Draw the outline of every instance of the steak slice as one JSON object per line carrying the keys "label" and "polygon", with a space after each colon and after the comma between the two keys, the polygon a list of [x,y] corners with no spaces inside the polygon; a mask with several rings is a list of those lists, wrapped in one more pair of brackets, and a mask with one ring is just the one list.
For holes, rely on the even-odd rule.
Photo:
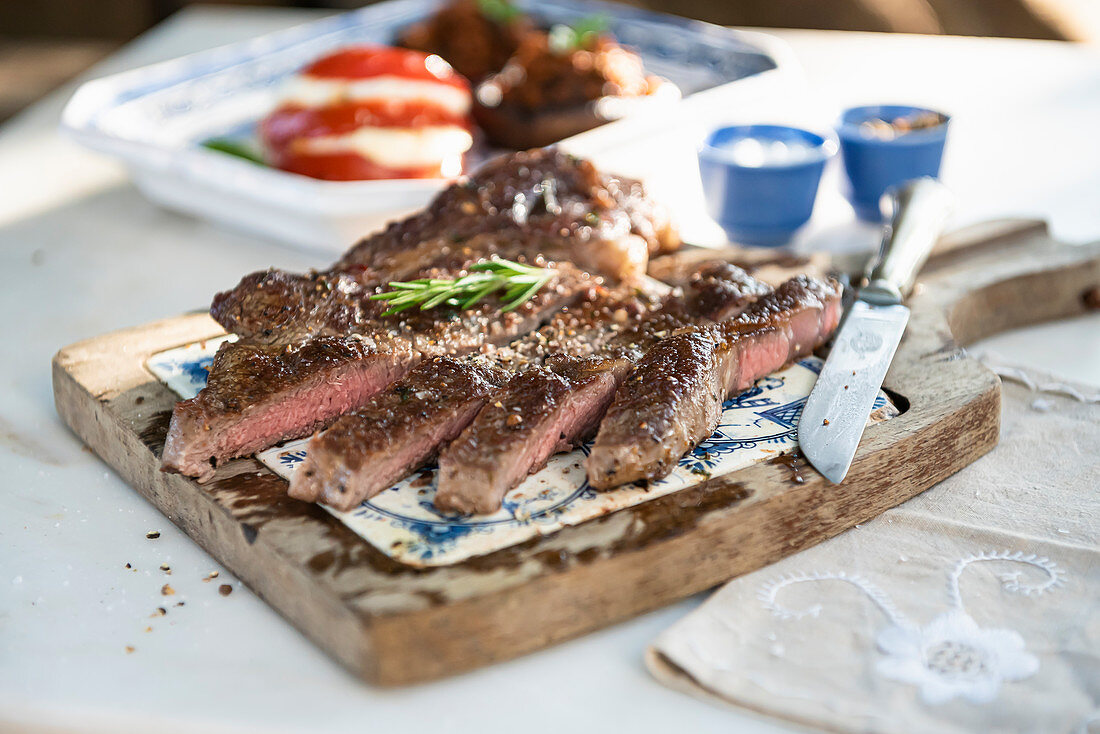
{"label": "steak slice", "polygon": [[592,280],[567,264],[559,265],[557,278],[516,310],[501,314],[495,304],[486,303],[473,310],[458,312],[451,310],[405,312],[373,323],[373,330],[351,335],[325,334],[289,344],[241,341],[223,344],[212,363],[207,386],[195,397],[176,404],[163,455],[163,468],[208,480],[217,464],[232,457],[250,454],[285,440],[308,435],[342,414],[365,403],[372,396],[402,376],[423,358],[448,354],[459,355],[513,341],[549,319],[564,306],[590,294]]}
{"label": "steak slice", "polygon": [[434,457],[439,446],[455,437],[474,417],[493,393],[508,380],[509,373],[492,366],[448,357],[437,357],[420,363],[403,378],[375,396],[363,407],[341,417],[330,427],[314,436],[308,446],[306,459],[291,479],[289,495],[306,501],[321,501],[337,509],[346,511],[387,488]]}
{"label": "steak slice", "polygon": [[279,343],[289,343],[322,334],[338,334],[347,335],[377,328],[386,305],[369,299],[374,292],[349,275],[338,273],[318,273],[298,274],[272,269],[246,275],[234,289],[216,294],[210,309],[211,316],[227,331],[249,341]]}
{"label": "steak slice", "polygon": [[482,409],[468,428],[440,454],[436,508],[461,513],[492,513],[500,508],[505,493],[519,484],[529,474],[541,469],[553,454],[566,450],[595,431],[619,384],[631,368],[632,361],[622,358],[587,357],[556,360],[549,369],[535,368],[516,375],[508,384],[499,399]]}
{"label": "steak slice", "polygon": [[399,377],[418,359],[408,344],[396,343],[383,352],[366,340],[335,336],[313,339],[295,347],[232,343],[222,344],[214,358],[207,386],[196,397],[176,403],[161,459],[165,469],[207,480],[212,476],[217,463],[226,458],[254,453],[284,439],[308,435],[345,409],[358,404]]}
{"label": "steak slice", "polygon": [[667,298],[660,308],[648,313],[628,327],[612,330],[595,356],[584,360],[557,354],[546,359],[545,369],[532,369],[513,378],[497,401],[485,407],[463,434],[440,454],[436,503],[439,508],[461,512],[492,512],[499,509],[503,496],[529,475],[542,469],[552,454],[569,449],[590,437],[632,365],[652,347],[682,327],[737,315],[771,290],[753,279],[738,268],[723,263],[700,266],[684,295]]}
{"label": "steak slice", "polygon": [[809,353],[826,341],[839,323],[841,290],[837,284],[801,276],[784,283],[774,293],[757,301],[737,319],[676,334],[653,347],[625,380],[601,424],[586,466],[590,485],[605,490],[628,482],[665,477],[685,453],[709,436],[717,427],[725,399],[750,387],[756,380]]}

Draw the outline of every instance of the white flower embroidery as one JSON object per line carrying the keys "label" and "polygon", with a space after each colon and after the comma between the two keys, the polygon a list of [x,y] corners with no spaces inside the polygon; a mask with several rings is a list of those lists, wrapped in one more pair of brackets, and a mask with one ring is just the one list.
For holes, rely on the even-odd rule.
{"label": "white flower embroidery", "polygon": [[875,668],[883,677],[917,686],[923,701],[932,705],[941,704],[959,696],[976,703],[987,703],[996,698],[1003,682],[1023,680],[1035,674],[1039,667],[1038,659],[1026,651],[1023,638],[1013,630],[982,628],[961,609],[953,609],[938,616],[923,627],[893,625],[883,630],[877,637],[878,648],[887,656],[878,661]]}
{"label": "white flower embroidery", "polygon": [[1039,670],[1039,658],[1027,652],[1024,640],[1016,631],[981,627],[966,613],[959,586],[963,570],[976,563],[1005,562],[1022,564],[1042,571],[1046,577],[1039,583],[1025,583],[1019,572],[1000,573],[1001,587],[1006,593],[1040,597],[1065,583],[1065,574],[1050,558],[1005,550],[979,553],[959,560],[948,575],[949,609],[921,628],[910,622],[885,593],[867,579],[841,571],[791,574],[765,582],[758,591],[758,600],[779,619],[798,620],[818,616],[822,609],[819,603],[804,609],[792,609],[778,601],[780,592],[791,585],[829,581],[844,582],[861,590],[881,611],[889,621],[889,626],[877,635],[877,646],[885,656],[876,663],[876,671],[886,678],[918,687],[923,701],[930,705],[939,705],[960,696],[976,703],[989,703],[997,697],[1003,683],[1024,680]]}

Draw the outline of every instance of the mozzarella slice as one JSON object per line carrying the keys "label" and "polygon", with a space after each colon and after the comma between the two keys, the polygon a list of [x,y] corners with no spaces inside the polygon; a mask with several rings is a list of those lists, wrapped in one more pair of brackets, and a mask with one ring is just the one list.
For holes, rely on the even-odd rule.
{"label": "mozzarella slice", "polygon": [[471,106],[471,96],[467,91],[450,85],[391,76],[381,76],[360,80],[335,79],[321,78],[305,75],[295,75],[285,83],[281,97],[285,103],[292,103],[307,107],[319,107],[342,101],[392,100],[407,101],[425,101],[437,106],[456,116],[467,115]]}
{"label": "mozzarella slice", "polygon": [[386,128],[364,127],[347,134],[299,139],[294,144],[299,152],[313,154],[356,153],[378,164],[395,169],[418,168],[439,165],[441,161],[461,155],[472,147],[473,139],[469,131],[461,127],[445,125],[414,128]]}

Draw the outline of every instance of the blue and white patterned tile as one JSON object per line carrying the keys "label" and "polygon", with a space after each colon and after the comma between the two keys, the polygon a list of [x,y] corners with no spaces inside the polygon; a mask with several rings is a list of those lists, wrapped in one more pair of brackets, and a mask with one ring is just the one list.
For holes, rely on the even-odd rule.
{"label": "blue and white patterned tile", "polygon": [[209,368],[213,361],[214,355],[222,343],[236,340],[235,335],[227,335],[198,342],[152,355],[146,362],[146,367],[155,377],[183,399],[194,397],[206,384]]}
{"label": "blue and white patterned tile", "polygon": [[[347,512],[329,511],[355,532],[394,560],[414,566],[440,566],[496,551],[545,534],[696,485],[712,477],[724,475],[793,450],[797,444],[797,423],[806,399],[817,378],[822,361],[811,356],[761,380],[744,393],[726,402],[720,423],[714,434],[682,459],[672,474],[647,486],[630,485],[606,492],[596,492],[588,485],[582,464],[590,446],[552,457],[548,465],[505,496],[502,509],[492,515],[460,516],[438,511],[433,502],[436,486],[435,467],[426,468]],[[222,338],[159,353],[147,363],[154,375],[184,398],[194,396],[205,382],[206,369]],[[307,453],[304,438],[261,452],[255,457],[277,474],[289,480]],[[885,420],[896,413],[883,394],[879,394],[872,420]]]}

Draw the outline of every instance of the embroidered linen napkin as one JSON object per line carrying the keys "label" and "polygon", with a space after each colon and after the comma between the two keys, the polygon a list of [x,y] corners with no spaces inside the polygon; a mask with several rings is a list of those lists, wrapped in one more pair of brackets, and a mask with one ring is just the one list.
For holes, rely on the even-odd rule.
{"label": "embroidered linen napkin", "polygon": [[1100,399],[1095,391],[1019,370],[1000,368],[1005,385],[1001,442],[990,454],[916,498],[825,543],[733,581],[658,638],[646,655],[651,672],[662,682],[695,695],[730,703],[794,722],[843,731],[896,732],[1100,732],[1100,428]]}

